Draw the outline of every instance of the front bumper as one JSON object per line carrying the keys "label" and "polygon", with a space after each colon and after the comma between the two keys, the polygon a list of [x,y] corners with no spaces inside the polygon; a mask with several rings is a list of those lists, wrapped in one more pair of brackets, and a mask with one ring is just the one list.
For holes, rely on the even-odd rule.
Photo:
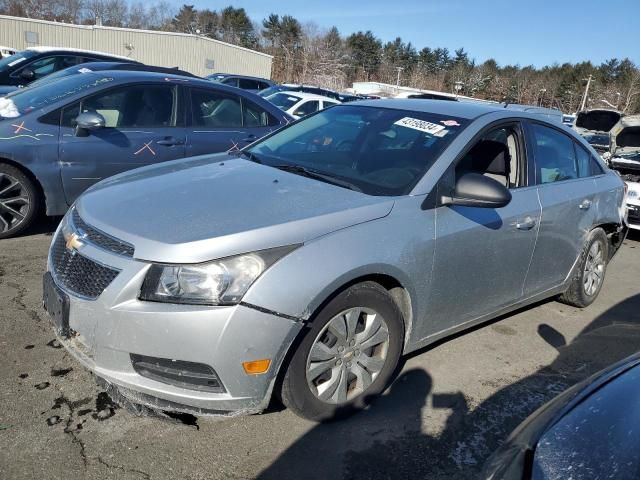
{"label": "front bumper", "polygon": [[[277,374],[289,347],[302,327],[302,323],[242,305],[218,307],[166,304],[137,300],[140,288],[150,264],[116,255],[87,244],[77,253],[98,262],[120,270],[119,274],[96,300],[83,299],[64,289],[69,296],[69,326],[74,333],[68,339],[59,338],[62,345],[81,363],[98,377],[112,385],[130,401],[166,410],[195,411],[202,413],[256,413],[267,407]],[[165,383],[138,374],[132,364],[130,354],[206,364],[214,369],[225,389],[224,393],[205,392]],[[259,375],[246,375],[241,362],[271,358],[271,366],[266,373]]]}

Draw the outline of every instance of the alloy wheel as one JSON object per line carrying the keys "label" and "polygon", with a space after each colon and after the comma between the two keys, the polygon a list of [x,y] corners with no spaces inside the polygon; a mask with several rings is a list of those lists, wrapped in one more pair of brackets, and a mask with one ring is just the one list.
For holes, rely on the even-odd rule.
{"label": "alloy wheel", "polygon": [[375,380],[385,365],[389,346],[389,331],[385,319],[377,312],[368,308],[356,307],[342,312],[331,319],[315,339],[307,358],[306,378],[312,392],[321,401],[333,404],[341,404],[349,401],[366,391]]}
{"label": "alloy wheel", "polygon": [[31,204],[28,192],[26,188],[18,179],[7,173],[0,173],[0,233],[4,233],[17,228],[24,220],[28,215]]}
{"label": "alloy wheel", "polygon": [[596,241],[591,246],[588,253],[584,268],[583,283],[584,290],[587,295],[591,296],[595,294],[603,281],[605,265],[602,246],[600,242]]}

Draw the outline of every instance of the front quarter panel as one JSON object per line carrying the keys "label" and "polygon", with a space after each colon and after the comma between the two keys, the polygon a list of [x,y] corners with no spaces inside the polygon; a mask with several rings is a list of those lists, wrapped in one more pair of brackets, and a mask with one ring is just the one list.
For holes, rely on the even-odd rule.
{"label": "front quarter panel", "polygon": [[414,318],[423,318],[426,310],[424,302],[430,283],[434,249],[434,210],[423,211],[420,206],[425,197],[405,197],[397,200],[390,214],[386,217],[346,228],[308,242],[279,261],[257,280],[244,297],[243,302],[304,320],[312,319],[315,312],[333,294],[355,280],[368,275],[384,275],[392,277],[407,291],[411,302],[411,318],[405,318],[408,343],[412,341],[411,335]]}

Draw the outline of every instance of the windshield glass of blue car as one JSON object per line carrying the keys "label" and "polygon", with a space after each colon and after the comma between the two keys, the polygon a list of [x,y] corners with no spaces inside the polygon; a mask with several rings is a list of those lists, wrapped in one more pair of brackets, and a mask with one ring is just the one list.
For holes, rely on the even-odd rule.
{"label": "windshield glass of blue car", "polygon": [[23,63],[37,54],[38,52],[26,50],[28,51],[19,52],[7,57],[0,60],[0,71],[5,69],[14,67]]}
{"label": "windshield glass of blue car", "polygon": [[318,179],[336,179],[338,185],[371,195],[392,196],[408,194],[442,152],[467,124],[466,120],[437,114],[360,106],[343,106],[338,105],[308,117],[259,142],[247,150],[245,156],[251,160],[307,176],[317,175]]}
{"label": "windshield glass of blue car", "polygon": [[113,81],[111,77],[93,74],[85,74],[81,75],[72,75],[53,82],[48,82],[36,87],[33,87],[17,90],[0,99],[0,104],[3,108],[0,111],[0,115],[4,117],[18,117],[38,109],[43,108],[57,103],[80,92],[89,91]]}

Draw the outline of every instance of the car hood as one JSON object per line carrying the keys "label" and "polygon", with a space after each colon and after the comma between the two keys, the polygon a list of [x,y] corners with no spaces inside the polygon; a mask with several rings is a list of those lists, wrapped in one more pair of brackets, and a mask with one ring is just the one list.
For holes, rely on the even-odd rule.
{"label": "car hood", "polygon": [[578,132],[601,132],[606,133],[610,131],[617,122],[621,119],[622,115],[621,113],[614,110],[598,109],[593,109],[595,110],[582,111],[578,113],[575,122],[575,127]]}
{"label": "car hood", "polygon": [[241,253],[280,246],[298,244],[340,229],[386,216],[393,208],[393,198],[371,196],[225,154],[220,154],[175,161],[127,172],[98,183],[82,195],[75,205],[84,222],[135,246],[135,258],[166,263],[197,263]]}
{"label": "car hood", "polygon": [[612,153],[619,155],[631,155],[640,153],[640,115],[625,116],[617,122],[612,128],[610,132],[611,146]]}

